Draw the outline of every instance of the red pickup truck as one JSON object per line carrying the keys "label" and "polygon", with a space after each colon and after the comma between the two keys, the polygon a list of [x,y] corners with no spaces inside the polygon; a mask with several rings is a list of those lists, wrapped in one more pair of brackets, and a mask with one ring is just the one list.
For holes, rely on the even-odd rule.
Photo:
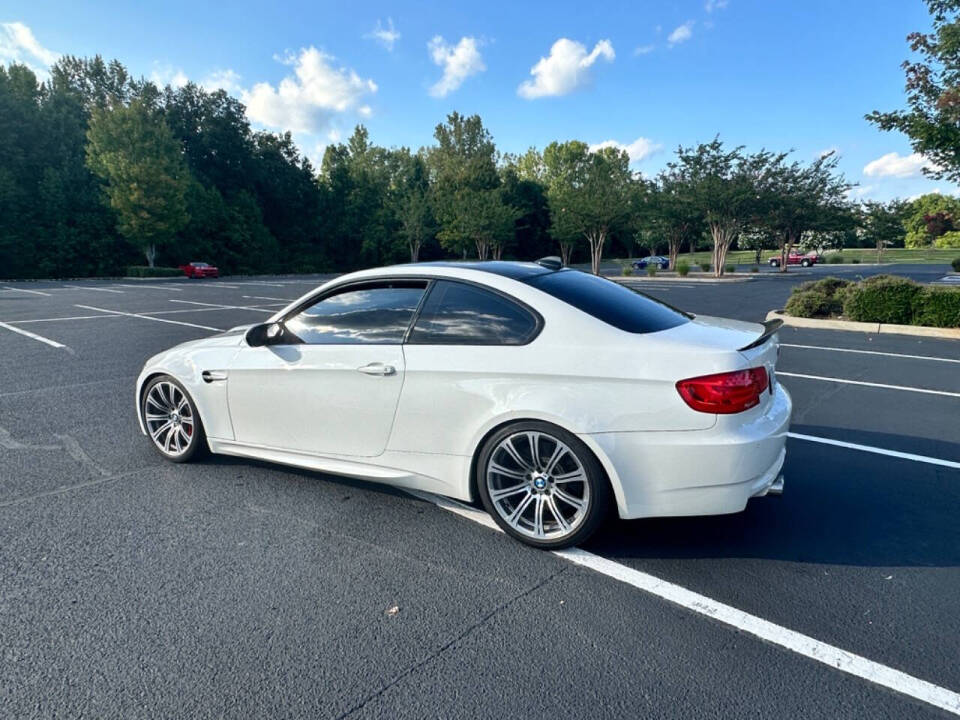
{"label": "red pickup truck", "polygon": [[[800,265],[804,267],[809,267],[817,263],[819,258],[814,252],[803,254],[796,252],[790,252],[787,258],[787,265]],[[778,254],[769,258],[769,263],[771,267],[780,267],[781,256]]]}

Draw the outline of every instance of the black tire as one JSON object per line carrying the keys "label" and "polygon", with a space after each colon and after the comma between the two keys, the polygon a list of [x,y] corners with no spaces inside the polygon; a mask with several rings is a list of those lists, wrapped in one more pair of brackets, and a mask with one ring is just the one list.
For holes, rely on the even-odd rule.
{"label": "black tire", "polygon": [[[588,447],[576,436],[554,425],[539,421],[521,421],[503,427],[488,438],[481,449],[476,466],[476,478],[479,495],[485,509],[508,535],[528,545],[542,549],[560,549],[584,543],[608,516],[611,505],[611,489],[603,468]],[[529,444],[527,450],[520,449],[521,459],[527,462],[527,467],[517,461],[507,468],[514,456],[504,449],[504,443],[511,443],[525,435]],[[493,501],[490,484],[498,481],[516,483],[512,487],[529,486]],[[537,536],[534,529],[524,527],[527,522],[537,526],[535,518],[539,510],[541,535]],[[514,526],[505,516],[512,510],[514,515],[524,502]],[[490,468],[491,462],[496,458],[494,465],[510,472],[509,477]],[[582,509],[564,499],[564,496],[584,502]],[[568,478],[577,474],[582,469],[583,480]],[[538,457],[533,461],[533,450],[536,445]],[[512,489],[493,487],[495,492]],[[537,441],[529,441],[529,435],[537,436]],[[570,527],[564,530],[562,522],[567,522]],[[534,518],[526,518],[529,509]],[[552,459],[554,468],[547,467]]]}
{"label": "black tire", "polygon": [[779,261],[775,259],[771,258],[769,261],[769,263],[771,267],[775,267],[779,266]]}
{"label": "black tire", "polygon": [[802,267],[810,267],[811,264],[809,260],[803,260],[801,263]]}
{"label": "black tire", "polygon": [[[150,380],[144,388],[141,396],[140,409],[150,443],[159,454],[171,462],[183,463],[199,458],[207,452],[208,447],[202,422],[193,399],[179,381],[168,375],[160,375]],[[166,415],[165,419],[158,416]]]}

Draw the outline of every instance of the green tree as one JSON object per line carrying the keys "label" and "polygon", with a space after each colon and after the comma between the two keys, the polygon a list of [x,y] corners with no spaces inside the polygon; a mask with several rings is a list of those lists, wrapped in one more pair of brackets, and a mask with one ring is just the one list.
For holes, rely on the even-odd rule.
{"label": "green tree", "polygon": [[429,175],[425,160],[420,154],[412,155],[404,148],[398,155],[399,164],[393,199],[395,213],[399,222],[399,233],[405,242],[409,254],[410,262],[418,262],[421,248],[437,233],[432,204],[432,192],[429,181]]}
{"label": "green tree", "polygon": [[717,277],[724,273],[727,254],[733,242],[754,219],[763,213],[770,198],[773,174],[782,161],[783,155],[777,155],[764,151],[751,155],[745,154],[741,146],[727,151],[718,137],[711,142],[688,148],[678,147],[676,160],[668,164],[668,171],[676,175],[686,188],[692,202],[702,213],[713,243],[712,264]]}
{"label": "green tree", "polygon": [[941,235],[956,229],[954,223],[960,228],[960,200],[940,193],[928,193],[909,203],[904,210],[905,248],[918,248],[931,246]]}
{"label": "green tree", "polygon": [[646,212],[641,211],[639,216],[648,218],[647,223],[651,223],[656,230],[667,242],[670,269],[674,270],[680,249],[684,243],[694,246],[696,237],[702,234],[704,228],[703,215],[681,173],[673,172],[664,172],[659,177],[656,184],[649,188]]}
{"label": "green tree", "polygon": [[119,233],[143,251],[150,267],[154,266],[158,246],[170,242],[188,221],[185,196],[190,176],[182,156],[182,150],[163,120],[137,100],[127,106],[117,105],[111,108],[93,108],[88,131],[87,162],[92,171],[104,181],[105,201],[115,213]]}
{"label": "green tree", "polygon": [[907,204],[896,199],[887,203],[868,201],[862,204],[860,215],[860,223],[862,234],[873,244],[877,251],[877,263],[882,262],[882,255],[885,247],[903,246],[905,237],[904,221]]}
{"label": "green tree", "polygon": [[909,136],[914,150],[934,162],[923,171],[935,178],[945,178],[955,182],[960,181],[960,17],[960,0],[926,0],[933,22],[931,33],[914,32],[907,36],[911,51],[919,54],[919,59],[905,61],[902,66],[906,76],[907,109],[889,112],[875,111],[866,115],[866,119],[886,131],[897,130]]}
{"label": "green tree", "polygon": [[788,268],[787,257],[794,247],[800,244],[806,233],[818,233],[817,237],[828,242],[833,237],[825,234],[852,229],[855,222],[847,197],[851,185],[836,171],[838,158],[829,152],[808,165],[797,162],[788,164],[783,161],[784,155],[773,157],[768,165],[765,180],[757,194],[759,205],[757,216],[762,224],[777,236],[781,253],[780,272],[786,272]]}

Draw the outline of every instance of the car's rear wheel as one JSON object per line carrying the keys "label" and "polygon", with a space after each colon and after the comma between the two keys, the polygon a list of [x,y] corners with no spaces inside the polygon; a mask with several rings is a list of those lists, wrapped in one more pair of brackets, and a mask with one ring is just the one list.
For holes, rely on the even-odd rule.
{"label": "car's rear wheel", "polygon": [[478,484],[481,499],[486,509],[505,532],[526,544],[545,549],[557,549],[582,543],[594,532],[607,514],[611,490],[603,470],[596,458],[576,436],[548,423],[530,421],[510,425],[493,434],[484,445],[477,464]]}
{"label": "car's rear wheel", "polygon": [[174,462],[186,462],[192,459],[206,447],[204,430],[193,400],[179,382],[169,375],[161,375],[151,380],[143,391],[141,410],[145,427],[154,447],[162,456]]}
{"label": "car's rear wheel", "polygon": [[775,259],[771,258],[769,261],[770,266],[775,267],[776,267],[780,264],[778,263],[780,262]]}
{"label": "car's rear wheel", "polygon": [[811,263],[810,261],[805,259],[805,260],[802,261],[801,264],[803,267],[808,267],[812,264]]}

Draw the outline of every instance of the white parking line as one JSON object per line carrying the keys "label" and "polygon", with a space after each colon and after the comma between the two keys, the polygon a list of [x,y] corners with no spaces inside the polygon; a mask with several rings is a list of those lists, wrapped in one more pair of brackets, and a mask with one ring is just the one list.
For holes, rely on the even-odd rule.
{"label": "white parking line", "polygon": [[223,287],[231,289],[239,289],[239,286],[227,284],[219,282],[212,282],[208,281],[201,284],[197,285],[197,287]]}
{"label": "white parking line", "polygon": [[863,354],[892,357],[908,359],[915,359],[955,363],[960,364],[960,359],[945,358],[941,357],[873,351],[844,348],[839,348],[786,343],[780,343],[781,347],[805,349]]}
{"label": "white parking line", "polygon": [[104,288],[83,286],[69,285],[64,285],[63,288],[77,289],[95,291],[123,294],[124,291],[112,289]]}
{"label": "white parking line", "polygon": [[813,380],[879,388],[952,397],[960,397],[960,393],[923,388],[900,386],[895,385],[854,380],[830,377],[816,376],[804,374],[787,372],[776,370],[776,377],[790,377]]}
{"label": "white parking line", "polygon": [[260,307],[242,306],[208,303],[193,301],[186,301],[173,299],[169,302],[202,306],[217,309],[228,309],[247,310],[260,312],[264,312],[272,314],[276,310]]}
{"label": "white parking line", "polygon": [[259,281],[248,280],[250,281],[243,281],[243,285],[262,285],[276,287],[283,287],[284,285],[280,283]]}
{"label": "white parking line", "polygon": [[182,288],[176,288],[164,286],[144,285],[118,284],[115,286],[118,287],[134,288],[138,289],[143,288],[159,290],[171,291],[178,292],[182,292]]}
{"label": "white parking line", "polygon": [[13,332],[30,338],[46,344],[56,348],[64,348],[69,349],[67,346],[39,335],[30,332],[2,322],[0,322],[0,326]]}
{"label": "white parking line", "polygon": [[49,297],[50,293],[33,290],[24,289],[5,286],[4,289],[10,291],[26,293]]}
{"label": "white parking line", "polygon": [[[771,622],[687,589],[681,586],[580,549],[553,551],[555,555],[692,611],[826,665],[960,716],[960,694]],[[453,500],[417,491],[408,491],[412,494],[460,516],[496,530],[501,531],[489,515]]]}
{"label": "white parking line", "polygon": [[166,319],[147,315],[126,312],[106,309],[78,304],[74,306],[84,309],[117,315],[140,318],[153,321],[192,327],[219,332],[223,332],[224,329],[191,323]]}
{"label": "white parking line", "polygon": [[272,300],[281,301],[289,303],[297,298],[282,298],[263,296],[245,296],[244,294],[243,299],[255,299]]}
{"label": "white parking line", "polygon": [[946,467],[954,469],[960,469],[960,462],[953,461],[927,456],[920,455],[853,443],[827,438],[796,433],[788,432],[787,436],[791,438],[811,442],[824,444],[903,459]]}

